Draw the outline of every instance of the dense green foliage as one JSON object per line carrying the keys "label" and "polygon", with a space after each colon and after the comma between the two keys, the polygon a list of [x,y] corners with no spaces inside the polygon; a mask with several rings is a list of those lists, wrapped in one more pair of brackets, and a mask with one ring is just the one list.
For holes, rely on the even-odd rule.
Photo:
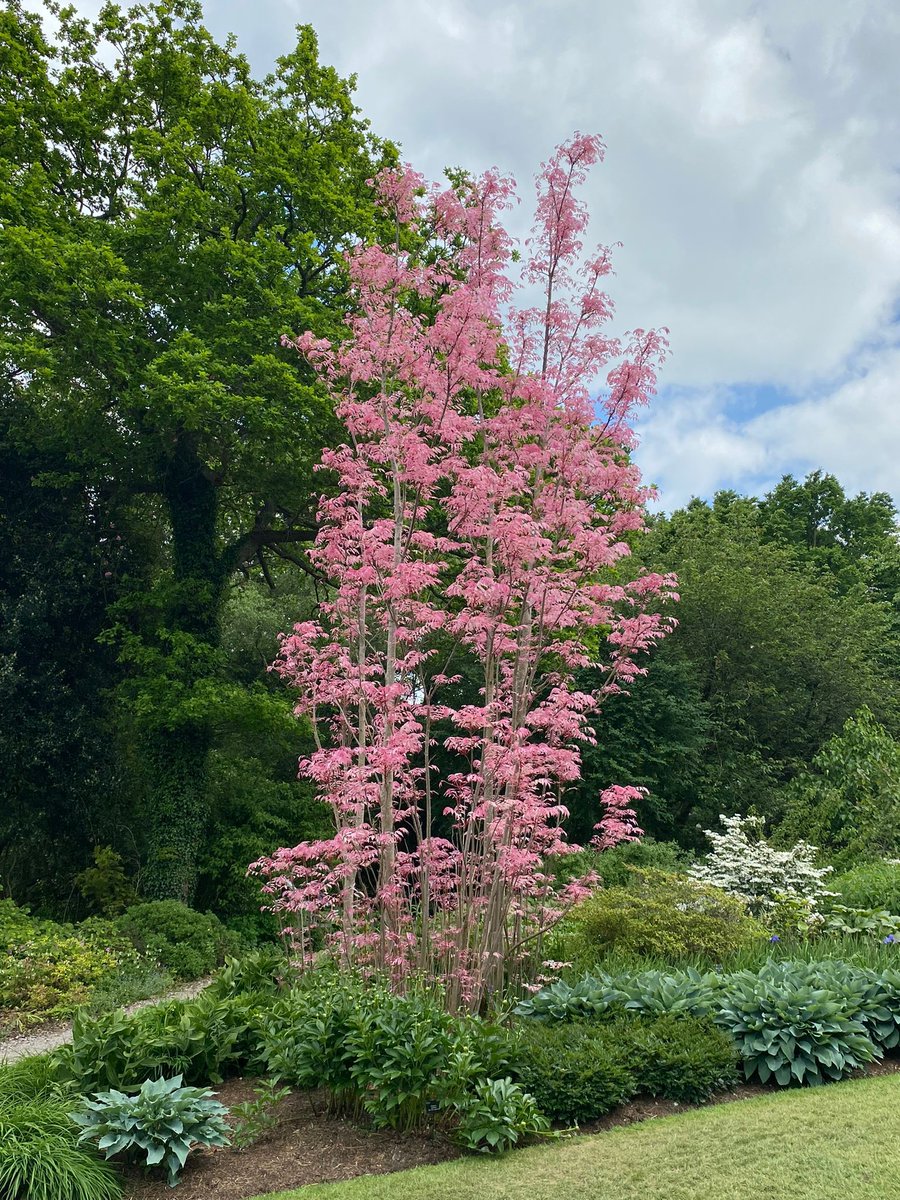
{"label": "dense green foliage", "polygon": [[377,1126],[409,1129],[421,1122],[430,1106],[455,1109],[485,1080],[504,1078],[510,1070],[513,1048],[504,1030],[475,1018],[454,1017],[447,1013],[439,998],[417,993],[399,997],[380,987],[326,975],[321,981],[314,978],[267,1008],[261,1019],[261,1056],[269,1072],[299,1089],[325,1088],[333,1108],[361,1108]]}
{"label": "dense green foliage", "polygon": [[648,1021],[622,1023],[609,1029],[623,1039],[629,1065],[640,1091],[683,1103],[703,1103],[718,1091],[726,1090],[736,1082],[739,1055],[731,1039],[708,1018],[670,1014]]}
{"label": "dense green foliage", "polygon": [[477,1018],[450,1016],[438,998],[424,994],[396,996],[388,988],[322,970],[298,982],[274,977],[272,961],[258,954],[245,965],[235,961],[224,968],[210,989],[194,1000],[162,1003],[133,1014],[77,1015],[73,1028],[73,1042],[51,1055],[51,1076],[84,1093],[136,1089],[145,1081],[177,1074],[191,1084],[214,1083],[236,1073],[268,1073],[274,1084],[325,1091],[334,1110],[365,1117],[376,1127],[408,1129],[424,1123],[430,1113],[442,1113],[470,1149],[502,1149],[546,1127],[531,1098],[507,1084],[516,1062],[516,1043],[508,1030]]}
{"label": "dense green foliage", "polygon": [[[557,1028],[560,1048],[568,1033],[577,1045],[579,1021],[600,1022],[599,1028],[612,1029],[610,1022],[625,1014],[644,1021],[649,1016],[666,1017],[658,1046],[648,1042],[647,1056],[637,1077],[649,1087],[658,1067],[672,1050],[676,1065],[683,1050],[688,1063],[707,1064],[714,1075],[715,1045],[703,1049],[703,1038],[682,1038],[674,1025],[686,1017],[708,1019],[729,1035],[740,1056],[747,1077],[784,1085],[795,1083],[815,1084],[842,1078],[900,1044],[900,972],[896,966],[872,969],[838,960],[770,960],[756,969],[701,974],[693,969],[586,975],[575,986],[559,981],[520,1003],[515,1012],[542,1027]],[[627,1032],[613,1041],[624,1046],[629,1041]],[[696,1061],[690,1057],[691,1045],[697,1047]]]}
{"label": "dense green foliage", "polygon": [[549,1123],[545,1115],[540,1112],[536,1100],[510,1079],[487,1079],[477,1083],[472,1094],[464,1098],[458,1106],[459,1118],[457,1137],[461,1144],[469,1150],[484,1152],[502,1152],[514,1147],[522,1140],[546,1133],[549,1129]]}
{"label": "dense green foliage", "polygon": [[143,1155],[146,1167],[158,1166],[165,1169],[169,1186],[175,1186],[189,1154],[194,1147],[225,1146],[229,1142],[229,1130],[224,1118],[228,1110],[216,1100],[209,1089],[182,1086],[181,1075],[168,1079],[146,1080],[135,1094],[127,1095],[119,1091],[99,1092],[70,1118],[81,1127],[78,1143],[94,1142],[108,1159],[118,1155],[133,1156]]}
{"label": "dense green foliage", "polygon": [[38,1078],[39,1072],[14,1071],[0,1070],[0,1195],[9,1200],[117,1200],[123,1189],[113,1170],[90,1149],[78,1145],[77,1132],[69,1116],[73,1099]]}
{"label": "dense green foliage", "polygon": [[833,862],[840,864],[900,854],[900,744],[878,723],[866,707],[845,723],[841,731],[825,743],[806,768],[795,777],[783,794],[784,816],[778,833],[785,839],[801,836],[819,846],[827,847]]}
{"label": "dense green foliage", "polygon": [[[149,977],[161,978],[155,964],[142,958],[135,946],[113,922],[92,918],[76,926],[36,920],[9,900],[0,900],[0,1011],[5,1019],[11,1013],[13,1023],[23,1026],[43,1019],[64,1017],[92,999],[99,989],[118,980],[130,979],[138,994]],[[163,987],[168,977],[162,977]]]}
{"label": "dense green foliage", "polygon": [[115,923],[142,953],[158,962],[177,979],[190,980],[200,978],[223,964],[227,955],[238,950],[239,939],[214,916],[197,912],[174,900],[147,902],[132,906]]}
{"label": "dense green foliage", "polygon": [[788,477],[762,500],[720,492],[711,503],[696,500],[670,516],[660,518],[634,550],[649,567],[676,571],[679,578],[678,628],[654,654],[649,674],[635,683],[629,696],[607,703],[596,725],[598,743],[587,752],[585,776],[573,799],[573,831],[584,838],[590,830],[597,791],[622,778],[650,789],[640,817],[653,836],[701,848],[699,830],[715,823],[720,813],[753,812],[778,820],[784,808],[783,787],[812,762],[824,745],[865,705],[891,737],[899,732],[897,704],[900,558],[893,505],[886,495],[847,497],[833,477],[814,474],[801,484]]}
{"label": "dense green foliage", "polygon": [[584,1122],[598,1118],[632,1097],[638,1085],[628,1059],[628,1047],[619,1038],[619,1030],[586,1023],[562,1024],[543,1024],[535,1022],[524,1028],[519,1050],[515,1076],[526,1091],[534,1096],[541,1111],[551,1119],[568,1124]]}
{"label": "dense green foliage", "polygon": [[120,1010],[92,1017],[81,1011],[73,1022],[73,1043],[55,1052],[61,1076],[75,1082],[84,1091],[137,1088],[149,1077],[181,1073],[189,1084],[216,1083],[259,1061],[259,1006],[251,995],[220,999],[203,995],[192,1001],[168,1001],[127,1015]]}
{"label": "dense green foliage", "polygon": [[[79,821],[78,861],[59,864],[69,876],[86,865],[91,843],[110,844],[141,869],[141,887],[150,895],[188,899],[194,894],[212,800],[209,752],[250,708],[279,692],[258,661],[252,688],[232,675],[222,632],[230,585],[242,571],[248,587],[279,583],[282,565],[303,578],[316,507],[311,470],[333,433],[330,407],[296,355],[280,346],[280,336],[302,329],[339,333],[344,302],[343,249],[375,228],[367,179],[394,151],[372,137],[352,102],[352,85],[318,62],[315,34],[306,26],[266,80],[256,79],[231,38],[220,45],[205,28],[196,0],[150,0],[127,11],[106,3],[92,22],[65,8],[48,24],[13,0],[0,15],[0,350],[7,365],[0,390],[0,454],[3,458],[0,598],[4,614],[0,685],[28,725],[3,731],[10,744],[15,825],[5,830],[18,894],[53,904],[66,885],[27,877],[27,853],[62,842],[66,826]],[[290,780],[258,746],[262,778]],[[270,726],[285,718],[284,702],[270,708]],[[37,841],[36,820],[49,836]]]}
{"label": "dense green foliage", "polygon": [[850,907],[884,909],[894,913],[900,913],[900,860],[894,861],[878,861],[862,864],[834,877],[829,884],[830,889],[836,893],[839,900]]}
{"label": "dense green foliage", "polygon": [[797,972],[791,964],[779,964],[756,975],[744,973],[729,981],[716,1017],[718,1023],[730,1033],[739,1048],[747,1078],[758,1077],[763,1084],[772,1079],[783,1086],[792,1082],[818,1084],[830,1079],[839,1079],[876,1058],[876,1049],[850,1007],[827,985],[821,986],[805,972]]}
{"label": "dense green foliage", "polygon": [[699,954],[717,962],[767,935],[764,927],[748,916],[742,903],[719,889],[698,883],[685,877],[651,869],[632,869],[629,886],[603,888],[576,908],[569,919],[571,938],[566,943],[566,952],[579,958],[591,953],[595,962],[607,951],[615,950],[636,955],[655,953],[675,960]]}
{"label": "dense green foliage", "polygon": [[[211,914],[198,913],[177,901],[155,901],[134,905],[116,919],[90,918],[75,925],[36,919],[9,900],[0,900],[0,1019],[5,1026],[23,1027],[44,1020],[69,1016],[83,1005],[97,1013],[164,992],[174,979],[193,980],[210,973],[238,948],[240,938]],[[259,962],[268,964],[269,971],[280,954],[260,952]],[[256,959],[251,956],[240,970],[253,971]]]}
{"label": "dense green foliage", "polygon": [[[140,897],[189,900],[255,941],[277,933],[245,865],[277,846],[328,834],[327,815],[295,768],[312,743],[279,679],[268,671],[281,629],[317,614],[322,586],[303,551],[315,530],[314,466],[337,432],[325,393],[280,336],[303,329],[339,337],[348,303],[343,251],[382,232],[366,181],[396,151],[373,135],[353,103],[353,84],[319,62],[315,34],[304,25],[269,77],[256,79],[232,38],[218,43],[204,26],[198,0],[146,0],[127,12],[107,3],[93,21],[63,10],[50,23],[11,0],[0,19],[0,347],[9,366],[0,389],[0,704],[15,715],[0,731],[5,780],[0,816],[0,877],[8,893],[47,916],[115,915]],[[611,782],[645,786],[640,821],[658,842],[558,863],[564,877],[586,864],[618,888],[627,864],[678,871],[720,813],[759,813],[781,838],[807,835],[841,868],[897,853],[900,632],[900,566],[894,505],[885,494],[848,496],[834,477],[817,471],[801,483],[788,476],[761,499],[725,492],[658,519],[631,547],[639,564],[679,574],[678,629],[652,655],[652,668],[625,695],[609,696],[584,755],[583,779],[566,795],[571,836],[587,842],[597,818],[597,793]],[[588,667],[582,685],[601,682]]]}

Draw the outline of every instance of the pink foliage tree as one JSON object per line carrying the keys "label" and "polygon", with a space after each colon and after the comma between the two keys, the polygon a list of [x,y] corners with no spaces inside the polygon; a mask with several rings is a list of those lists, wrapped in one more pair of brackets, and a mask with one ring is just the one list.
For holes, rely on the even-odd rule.
{"label": "pink foliage tree", "polygon": [[[334,345],[303,333],[295,342],[331,388],[347,441],[322,455],[338,486],[322,503],[313,560],[334,586],[317,622],[300,623],[283,639],[276,669],[298,689],[297,712],[310,718],[318,747],[300,766],[334,810],[334,837],[281,850],[255,864],[274,909],[286,914],[302,954],[309,953],[311,931],[323,928],[343,964],[386,971],[399,985],[413,974],[443,981],[450,1006],[476,1006],[540,949],[541,936],[586,889],[582,881],[557,890],[544,867],[546,857],[570,850],[561,831],[565,789],[580,776],[579,744],[602,694],[621,689],[643,669],[634,658],[664,635],[671,622],[651,609],[674,589],[672,578],[627,572],[628,536],[643,527],[647,492],[632,461],[631,413],[650,398],[667,343],[661,332],[636,330],[624,345],[605,331],[613,307],[601,284],[611,268],[608,250],[581,258],[587,213],[575,192],[604,151],[599,138],[577,135],[555,153],[539,175],[537,213],[518,281],[538,302],[522,309],[511,306],[516,256],[501,219],[513,200],[513,183],[494,171],[455,187],[429,189],[411,169],[385,171],[375,183],[380,203],[394,221],[395,243],[360,247],[348,260],[355,300],[346,340]],[[608,666],[605,685],[594,695],[575,687],[577,669],[601,660]],[[477,698],[459,701],[460,663],[478,676]],[[432,762],[437,743],[459,766],[440,778]],[[605,840],[636,832],[620,820],[607,825]],[[609,387],[597,403],[588,389],[604,373]]]}

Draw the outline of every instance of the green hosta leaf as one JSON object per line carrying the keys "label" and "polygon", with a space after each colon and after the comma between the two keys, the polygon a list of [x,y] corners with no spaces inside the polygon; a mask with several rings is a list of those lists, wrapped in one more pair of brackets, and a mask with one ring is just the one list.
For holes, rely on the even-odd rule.
{"label": "green hosta leaf", "polygon": [[227,1109],[217,1101],[209,1090],[181,1086],[181,1075],[169,1079],[148,1079],[136,1094],[114,1091],[100,1094],[88,1103],[87,1111],[73,1114],[73,1120],[83,1128],[78,1140],[94,1139],[107,1157],[129,1151],[144,1150],[148,1167],[165,1163],[170,1183],[175,1181],[193,1145],[227,1145],[229,1131],[224,1119]]}

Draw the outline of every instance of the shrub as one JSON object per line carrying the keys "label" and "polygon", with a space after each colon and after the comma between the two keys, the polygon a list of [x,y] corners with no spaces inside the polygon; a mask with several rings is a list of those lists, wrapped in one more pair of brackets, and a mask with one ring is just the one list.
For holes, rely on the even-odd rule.
{"label": "shrub", "polygon": [[276,1002],[261,1017],[261,1056],[269,1073],[297,1088],[326,1088],[332,1107],[361,1107],[376,1125],[408,1129],[422,1121],[431,1105],[452,1109],[486,1079],[510,1070],[514,1050],[504,1030],[472,1017],[451,1017],[436,999],[418,992],[400,997],[374,984],[364,988],[357,981],[328,975],[322,981],[315,978]]}
{"label": "shrub", "polygon": [[709,1019],[668,1014],[649,1021],[621,1022],[607,1028],[607,1037],[620,1042],[625,1058],[633,1073],[638,1091],[684,1103],[702,1103],[715,1093],[733,1086],[738,1078],[739,1056],[732,1040]]}
{"label": "shrub", "polygon": [[[139,960],[134,948],[105,922],[85,923],[79,928],[57,925],[51,922],[32,922],[25,926],[18,924],[6,926],[7,952],[0,955],[0,1007],[31,1016],[33,1020],[68,1016],[79,1006],[87,1002],[96,988],[122,972],[138,968]],[[24,930],[24,937],[16,937],[17,930]]]}
{"label": "shrub", "polygon": [[835,901],[852,908],[886,910],[891,913],[900,913],[900,861],[882,860],[857,866],[831,880],[828,888],[836,893]]}
{"label": "shrub", "polygon": [[784,897],[795,898],[803,902],[809,915],[815,911],[817,900],[826,893],[826,878],[832,867],[816,868],[816,848],[803,841],[798,842],[789,850],[776,850],[762,836],[763,818],[721,815],[720,820],[725,832],[705,830],[713,848],[703,863],[693,865],[689,872],[692,878],[721,889],[738,898],[756,915],[766,914]]}
{"label": "shrub", "polygon": [[[121,1195],[121,1187],[112,1169],[91,1151],[78,1145],[76,1133],[68,1116],[71,1102],[61,1097],[47,1094],[25,1098],[14,1089],[8,1090],[0,1085],[0,1194],[7,1200],[114,1200]],[[9,1084],[9,1077],[3,1072],[0,1079]],[[18,1072],[18,1084],[26,1078]]]}
{"label": "shrub", "polygon": [[170,1079],[147,1080],[135,1095],[126,1095],[118,1091],[103,1092],[85,1101],[85,1109],[72,1114],[72,1120],[83,1128],[78,1142],[93,1141],[108,1159],[118,1154],[144,1153],[147,1167],[159,1165],[165,1168],[169,1185],[174,1186],[193,1146],[224,1146],[228,1144],[227,1109],[216,1100],[210,1090],[182,1086],[181,1075]]}
{"label": "shrub", "polygon": [[612,888],[601,890],[574,910],[571,921],[579,939],[596,953],[603,954],[613,950],[636,955],[658,955],[674,961],[692,956],[701,956],[716,962],[765,937],[765,929],[746,914],[743,904],[720,889],[684,877],[649,869],[633,871],[633,883],[627,888]]}
{"label": "shrub", "polygon": [[219,1082],[225,1075],[253,1063],[259,1047],[257,1006],[250,996],[221,1000],[203,995],[192,1001],[169,1001],[127,1016],[122,1010],[90,1018],[85,1012],[78,1013],[73,1023],[73,1043],[54,1053],[62,1075],[77,1082],[83,1092],[138,1087],[146,1078],[179,1072],[191,1083]]}
{"label": "shrub", "polygon": [[655,868],[669,873],[676,874],[686,870],[690,861],[685,851],[674,842],[657,842],[651,837],[644,837],[640,841],[623,843],[605,851],[586,849],[555,857],[551,861],[555,886],[563,885],[592,871],[599,875],[603,888],[629,886],[633,878],[632,868]]}
{"label": "shrub", "polygon": [[197,912],[174,900],[159,900],[133,905],[117,921],[117,925],[134,943],[138,950],[154,958],[178,979],[189,980],[200,978],[223,964],[227,955],[235,953],[238,948],[238,937],[211,914]]}
{"label": "shrub", "polygon": [[770,959],[756,971],[701,975],[693,969],[669,972],[649,971],[601,978],[587,976],[574,988],[558,982],[518,1005],[517,1014],[533,1018],[535,1028],[542,1022],[555,1022],[562,1044],[573,1026],[560,1023],[589,1013],[592,996],[617,995],[615,1002],[600,1005],[601,1030],[615,1028],[624,1045],[628,1027],[615,1014],[632,1019],[634,1029],[646,1028],[648,1017],[663,1014],[670,1018],[709,1017],[734,1039],[748,1078],[756,1075],[763,1081],[817,1083],[841,1077],[885,1051],[900,1048],[900,969],[888,967],[876,970],[837,960],[799,961]]}
{"label": "shrub", "polygon": [[486,1080],[477,1087],[473,1095],[459,1105],[458,1141],[468,1149],[483,1152],[501,1152],[514,1146],[524,1138],[546,1134],[549,1130],[549,1123],[538,1107],[534,1099],[509,1078]]}
{"label": "shrub", "polygon": [[28,910],[17,906],[10,898],[0,898],[0,951],[9,951],[28,938],[36,932],[38,923],[33,920],[29,914]]}
{"label": "shrub", "polygon": [[575,1123],[598,1118],[628,1099],[636,1091],[636,1083],[619,1035],[610,1036],[610,1027],[583,1023],[548,1025],[530,1021],[521,1031],[516,1078],[526,1092],[532,1095],[541,1111],[553,1120]]}
{"label": "shrub", "polygon": [[842,1078],[876,1057],[878,1050],[837,992],[805,981],[813,971],[798,971],[796,963],[770,963],[758,975],[741,971],[730,977],[715,1021],[733,1037],[743,1060],[746,1078],[758,1077],[763,1084],[772,1079],[783,1086],[792,1082],[815,1084]]}

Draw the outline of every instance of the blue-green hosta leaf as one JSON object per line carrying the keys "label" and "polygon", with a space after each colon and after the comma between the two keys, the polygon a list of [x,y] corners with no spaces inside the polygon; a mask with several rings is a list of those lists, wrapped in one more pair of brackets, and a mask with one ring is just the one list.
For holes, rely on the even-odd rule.
{"label": "blue-green hosta leaf", "polygon": [[166,1153],[166,1147],[164,1143],[160,1142],[148,1146],[146,1152],[146,1164],[149,1166],[158,1164],[162,1161]]}

